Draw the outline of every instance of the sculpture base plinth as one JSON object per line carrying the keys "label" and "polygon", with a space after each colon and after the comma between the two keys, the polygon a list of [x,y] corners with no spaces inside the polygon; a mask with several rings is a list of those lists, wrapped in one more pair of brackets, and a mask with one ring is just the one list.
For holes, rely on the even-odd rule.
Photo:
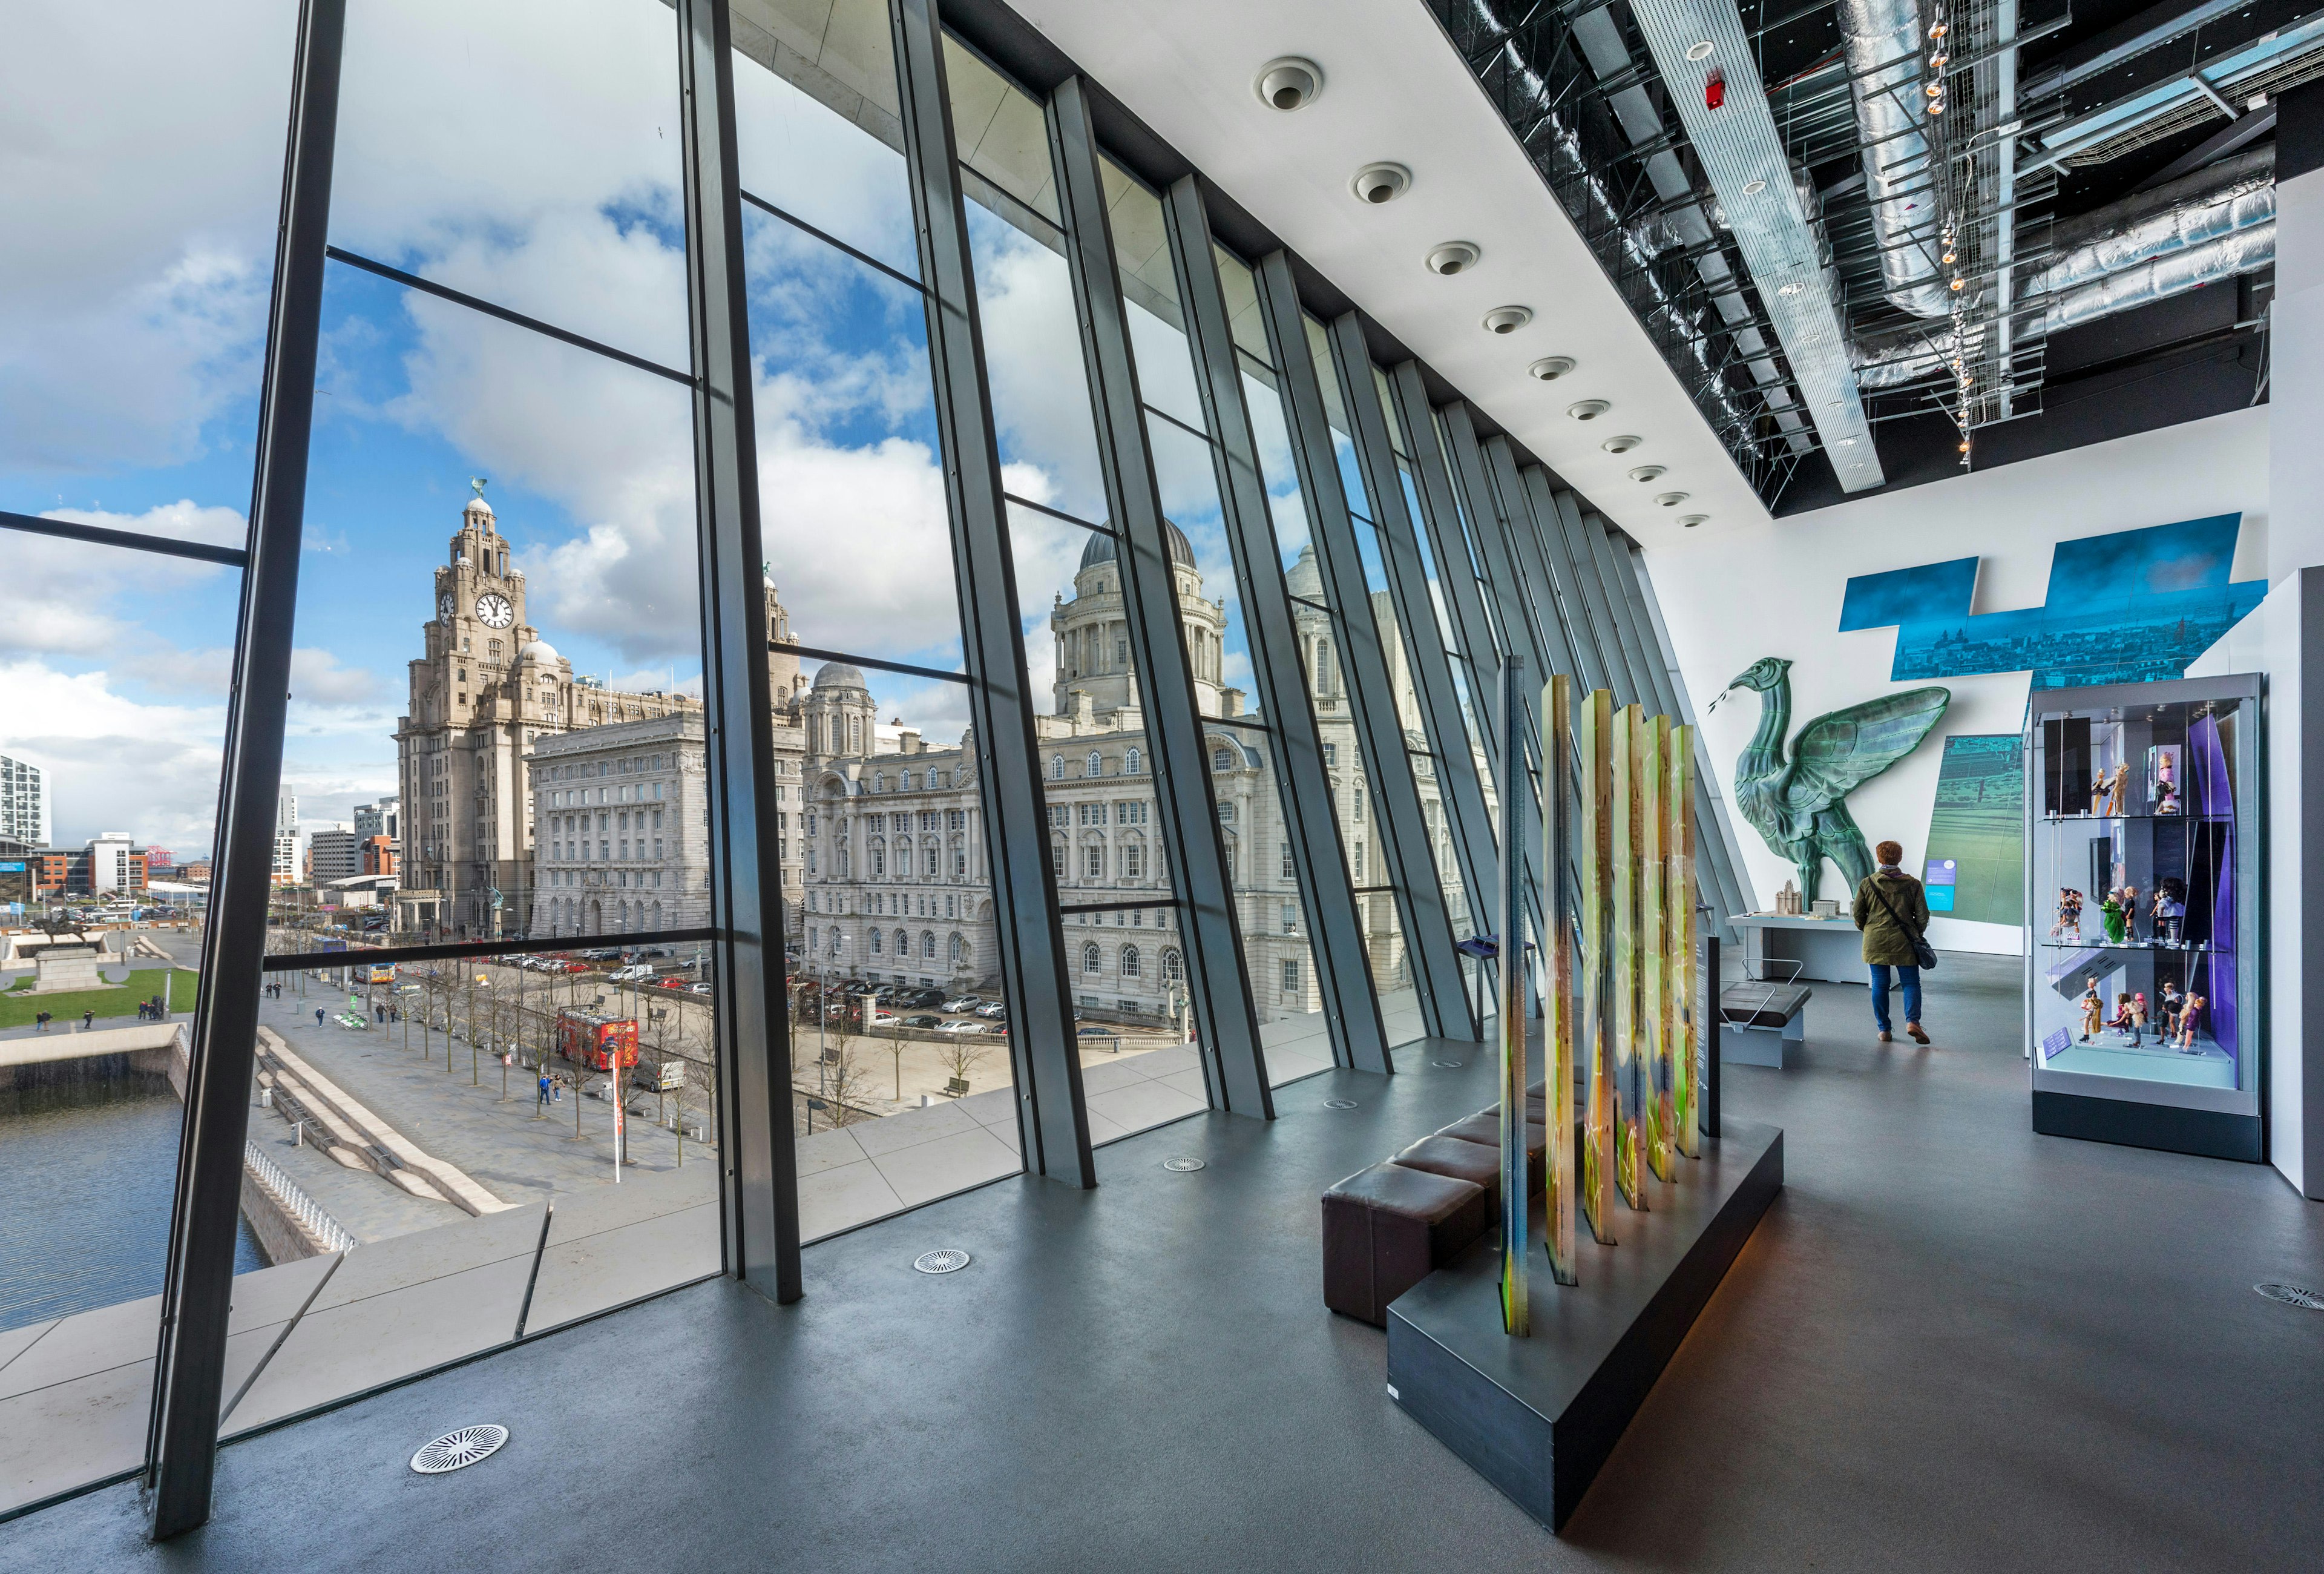
{"label": "sculpture base plinth", "polygon": [[[1563,1525],[1783,1183],[1783,1134],[1776,1127],[1728,1121],[1723,1138],[1705,1141],[1702,1159],[1681,1162],[1675,1183],[1648,1182],[1648,1213],[1616,1212],[1617,1245],[1598,1245],[1582,1231],[1578,1251],[1579,1286],[1556,1286],[1537,1244],[1531,1263],[1531,1336],[1514,1339],[1501,1331],[1499,1237],[1490,1237],[1394,1301],[1388,1310],[1389,1393],[1405,1410],[1507,1495],[1554,1532]],[[1534,1239],[1540,1240],[1541,1207],[1536,1199]]]}

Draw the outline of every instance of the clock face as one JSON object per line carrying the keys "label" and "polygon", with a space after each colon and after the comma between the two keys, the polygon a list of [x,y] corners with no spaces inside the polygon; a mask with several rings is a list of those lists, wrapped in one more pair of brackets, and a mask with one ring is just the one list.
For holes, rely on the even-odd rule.
{"label": "clock face", "polygon": [[447,620],[453,616],[456,606],[455,598],[449,593],[439,597],[438,608],[439,617]]}
{"label": "clock face", "polygon": [[507,598],[496,593],[488,593],[477,598],[475,605],[476,615],[487,626],[497,629],[509,627],[513,616],[512,606]]}

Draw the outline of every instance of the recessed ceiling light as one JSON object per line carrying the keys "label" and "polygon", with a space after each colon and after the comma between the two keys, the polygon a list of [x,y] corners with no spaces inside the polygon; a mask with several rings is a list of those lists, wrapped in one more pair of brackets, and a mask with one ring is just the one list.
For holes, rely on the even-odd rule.
{"label": "recessed ceiling light", "polygon": [[1713,51],[1714,45],[1711,41],[1705,40],[1691,44],[1685,51],[1685,58],[1691,61],[1699,61],[1708,57]]}
{"label": "recessed ceiling light", "polygon": [[1694,528],[1706,522],[1708,518],[1706,514],[1695,514],[1680,516],[1679,523],[1687,528]]}
{"label": "recessed ceiling light", "polygon": [[1320,95],[1324,81],[1321,69],[1313,60],[1299,57],[1282,57],[1268,62],[1254,79],[1254,90],[1262,102],[1277,110],[1291,111],[1303,107]]}
{"label": "recessed ceiling light", "polygon": [[1606,439],[1601,444],[1601,448],[1607,452],[1618,455],[1630,451],[1642,444],[1643,439],[1637,435],[1625,434]]}
{"label": "recessed ceiling light", "polygon": [[1532,320],[1533,313],[1531,308],[1521,305],[1509,305],[1495,309],[1484,315],[1480,324],[1488,330],[1499,335],[1506,335],[1524,327]]}
{"label": "recessed ceiling light", "polygon": [[1643,484],[1655,480],[1666,474],[1666,468],[1657,465],[1647,465],[1633,468],[1628,474],[1631,480]]}
{"label": "recessed ceiling light", "polygon": [[1361,201],[1375,205],[1388,202],[1404,194],[1410,188],[1412,174],[1408,168],[1398,163],[1384,162],[1368,165],[1358,171],[1351,183],[1351,190]]}
{"label": "recessed ceiling light", "polygon": [[1610,411],[1610,403],[1603,400],[1585,400],[1569,406],[1567,413],[1573,419],[1582,421],[1593,421]]}
{"label": "recessed ceiling light", "polygon": [[1743,189],[1743,194],[1747,196],[1756,196],[1766,190],[1766,181],[1756,178],[1747,182]]}
{"label": "recessed ceiling light", "polygon": [[1480,248],[1473,243],[1463,241],[1445,242],[1432,250],[1425,258],[1425,264],[1431,272],[1446,276],[1456,274],[1474,266],[1481,259]]}
{"label": "recessed ceiling light", "polygon": [[1681,491],[1674,491],[1658,495],[1655,499],[1658,505],[1665,507],[1673,507],[1688,500],[1690,494]]}
{"label": "recessed ceiling light", "polygon": [[1541,358],[1532,363],[1527,369],[1529,375],[1545,382],[1553,381],[1575,370],[1576,363],[1571,356],[1553,356]]}

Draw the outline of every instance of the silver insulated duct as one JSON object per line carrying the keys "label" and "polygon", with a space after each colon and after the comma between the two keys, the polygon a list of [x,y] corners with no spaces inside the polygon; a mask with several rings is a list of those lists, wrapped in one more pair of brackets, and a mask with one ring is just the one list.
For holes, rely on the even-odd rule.
{"label": "silver insulated duct", "polygon": [[[1927,99],[1923,90],[1923,26],[1915,0],[1840,0],[1838,7],[1861,149],[1862,167],[1879,237],[1887,249],[1881,254],[1884,292],[1890,302],[1914,317],[1940,318],[1950,311],[1950,294],[1940,278],[1932,221],[1934,198],[1929,187],[1929,148],[1923,124]],[[1895,244],[1916,228],[1927,232],[1922,245]]]}

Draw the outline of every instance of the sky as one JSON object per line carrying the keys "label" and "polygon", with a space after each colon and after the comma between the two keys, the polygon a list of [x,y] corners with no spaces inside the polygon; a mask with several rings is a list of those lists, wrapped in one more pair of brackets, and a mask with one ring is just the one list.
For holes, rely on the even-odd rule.
{"label": "sky", "polygon": [[[0,74],[0,506],[185,539],[238,544],[244,533],[295,17],[290,0],[225,0],[197,10],[134,0],[124,9],[28,12]],[[283,780],[308,823],[348,819],[353,805],[396,790],[393,731],[458,513],[480,477],[529,588],[529,618],[576,670],[625,688],[701,689],[689,402],[684,386],[334,263],[327,275]],[[331,243],[675,369],[687,365],[673,13],[658,0],[411,0],[350,8],[330,227]],[[754,208],[745,208],[761,504],[771,571],[802,643],[947,671],[961,666],[958,608],[918,292]],[[0,749],[44,768],[58,844],[118,829],[186,856],[210,844],[240,576],[229,569],[0,532],[0,581],[42,587],[0,625]],[[1009,490],[1096,523],[1105,513],[1065,263],[1038,239],[972,208],[981,313]],[[738,60],[738,136],[744,188],[909,275],[918,265],[904,162],[881,141],[758,66]],[[1197,440],[1154,422],[1167,509],[1194,542],[1208,595],[1231,599],[1227,681],[1250,686],[1231,569],[1205,453]],[[1012,532],[1034,693],[1047,698],[1055,663],[1047,617],[1089,537],[1017,510]],[[872,672],[880,710],[941,744],[957,738],[969,712],[958,685]],[[1200,424],[1183,338],[1137,307],[1132,333],[1149,403]],[[1262,458],[1287,561],[1305,538],[1278,411],[1259,412]]]}

